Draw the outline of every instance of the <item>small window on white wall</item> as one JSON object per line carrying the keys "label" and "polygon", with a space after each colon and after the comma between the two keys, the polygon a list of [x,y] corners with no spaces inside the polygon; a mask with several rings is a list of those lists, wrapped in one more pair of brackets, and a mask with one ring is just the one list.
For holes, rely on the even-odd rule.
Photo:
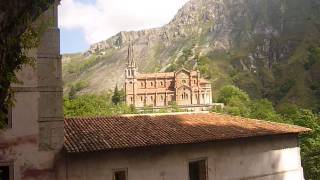
{"label": "small window on white wall", "polygon": [[127,175],[127,169],[121,169],[119,170],[114,170],[113,173],[113,180],[128,180]]}
{"label": "small window on white wall", "polygon": [[207,180],[207,163],[206,159],[204,159],[202,160],[190,161],[189,164],[189,180]]}

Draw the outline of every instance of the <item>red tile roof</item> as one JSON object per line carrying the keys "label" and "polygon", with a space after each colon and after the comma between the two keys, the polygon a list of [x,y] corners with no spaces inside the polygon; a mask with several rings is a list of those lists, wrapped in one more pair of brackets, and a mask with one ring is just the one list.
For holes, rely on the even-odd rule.
{"label": "red tile roof", "polygon": [[65,119],[65,142],[64,146],[68,153],[103,151],[132,148],[164,145],[177,144],[185,144],[205,142],[258,136],[282,134],[296,134],[309,131],[310,129],[297,126],[269,122],[213,113],[214,114],[194,114],[172,115],[150,116],[121,116],[107,117],[85,118],[69,118]]}

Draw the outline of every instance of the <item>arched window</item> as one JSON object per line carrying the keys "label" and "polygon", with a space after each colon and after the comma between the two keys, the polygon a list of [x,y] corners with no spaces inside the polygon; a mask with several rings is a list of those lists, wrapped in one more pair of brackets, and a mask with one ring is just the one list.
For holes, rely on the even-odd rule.
{"label": "arched window", "polygon": [[151,96],[151,100],[153,101],[153,96]]}
{"label": "arched window", "polygon": [[130,97],[131,102],[133,102],[133,97]]}
{"label": "arched window", "polygon": [[150,82],[150,85],[153,86],[153,82]]}
{"label": "arched window", "polygon": [[143,101],[143,96],[141,96],[141,101]]}
{"label": "arched window", "polygon": [[186,80],[182,80],[182,83],[185,84],[186,82]]}
{"label": "arched window", "polygon": [[194,84],[196,84],[196,80],[194,80]]}
{"label": "arched window", "polygon": [[163,82],[161,80],[160,85],[163,86]]}

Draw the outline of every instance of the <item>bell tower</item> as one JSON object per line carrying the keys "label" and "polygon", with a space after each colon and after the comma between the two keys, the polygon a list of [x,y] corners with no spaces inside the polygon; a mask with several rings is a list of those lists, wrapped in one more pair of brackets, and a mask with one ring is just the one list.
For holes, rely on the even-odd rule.
{"label": "bell tower", "polygon": [[133,44],[129,41],[128,49],[127,60],[125,71],[125,86],[126,104],[129,105],[135,105],[136,95],[136,83],[137,69],[134,57],[134,53]]}
{"label": "bell tower", "polygon": [[125,75],[126,79],[134,78],[136,74],[137,69],[136,66],[134,58],[134,52],[133,45],[130,41],[128,47],[127,62],[125,71]]}

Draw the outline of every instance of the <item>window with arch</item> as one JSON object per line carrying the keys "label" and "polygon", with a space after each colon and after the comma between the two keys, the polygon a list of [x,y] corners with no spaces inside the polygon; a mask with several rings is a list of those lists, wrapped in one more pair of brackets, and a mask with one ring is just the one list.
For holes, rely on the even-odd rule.
{"label": "window with arch", "polygon": [[142,95],[140,99],[141,99],[142,102],[143,100],[143,96]]}
{"label": "window with arch", "polygon": [[194,80],[194,84],[196,84],[196,80]]}
{"label": "window with arch", "polygon": [[161,81],[160,80],[160,85],[163,86],[163,82]]}
{"label": "window with arch", "polygon": [[150,82],[150,86],[153,86],[153,82]]}
{"label": "window with arch", "polygon": [[150,97],[153,102],[153,96]]}
{"label": "window with arch", "polygon": [[186,82],[186,80],[182,80],[182,83],[185,84]]}

